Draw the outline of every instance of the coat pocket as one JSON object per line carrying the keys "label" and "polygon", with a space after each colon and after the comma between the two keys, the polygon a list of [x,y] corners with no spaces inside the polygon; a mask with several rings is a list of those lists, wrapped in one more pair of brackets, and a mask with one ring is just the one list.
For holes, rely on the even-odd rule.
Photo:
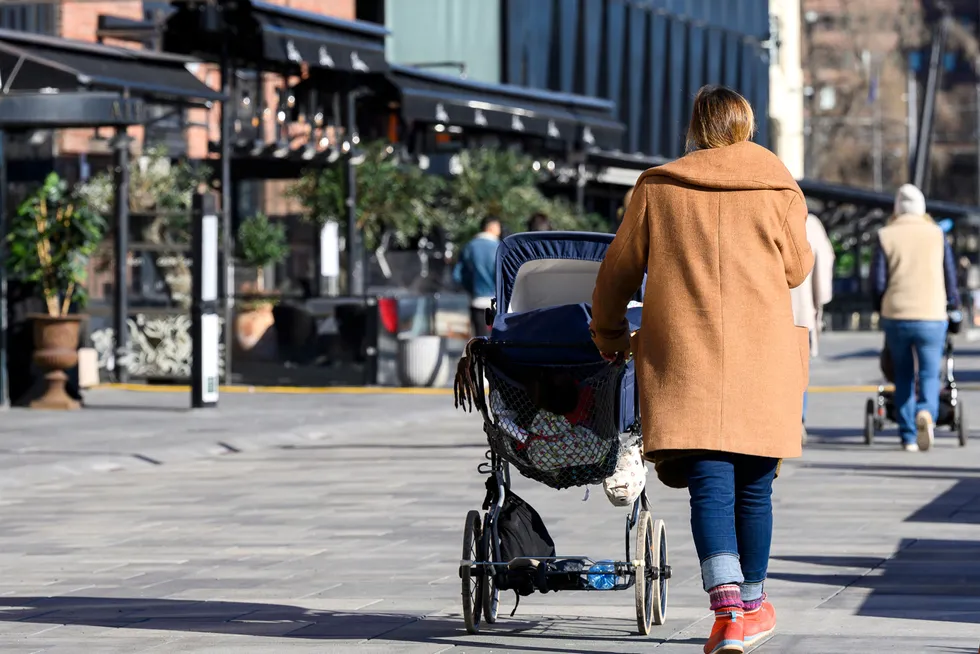
{"label": "coat pocket", "polygon": [[810,349],[810,341],[809,328],[797,326],[795,328],[800,360],[802,376],[802,391],[806,391],[809,381]]}

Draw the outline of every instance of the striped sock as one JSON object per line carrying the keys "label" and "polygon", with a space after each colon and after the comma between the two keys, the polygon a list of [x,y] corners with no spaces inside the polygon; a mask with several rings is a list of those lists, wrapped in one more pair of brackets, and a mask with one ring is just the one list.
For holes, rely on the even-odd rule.
{"label": "striped sock", "polygon": [[714,611],[729,608],[742,608],[743,605],[741,599],[739,586],[736,584],[725,584],[709,589],[710,609]]}
{"label": "striped sock", "polygon": [[743,608],[746,613],[757,610],[761,607],[767,596],[764,592],[759,598],[745,601],[743,601]]}

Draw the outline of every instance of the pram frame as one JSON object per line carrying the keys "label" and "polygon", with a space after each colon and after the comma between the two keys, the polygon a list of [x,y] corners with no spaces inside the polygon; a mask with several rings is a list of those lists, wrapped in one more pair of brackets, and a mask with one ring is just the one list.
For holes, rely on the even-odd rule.
{"label": "pram frame", "polygon": [[[490,506],[480,520],[478,511],[469,511],[464,529],[463,556],[459,565],[459,576],[462,582],[463,616],[467,631],[472,634],[478,633],[483,619],[489,624],[495,623],[498,617],[499,590],[508,588],[508,572],[515,563],[522,563],[530,559],[501,560],[498,519],[511,484],[509,465],[491,449],[486,452],[487,461],[478,465],[478,473],[492,476],[496,485],[496,493]],[[614,567],[617,580],[611,588],[596,588],[588,584],[589,576],[609,572],[593,573],[586,570],[578,573],[582,591],[616,591],[634,588],[638,631],[642,635],[648,635],[653,625],[665,624],[669,582],[672,574],[668,556],[665,525],[662,520],[653,520],[645,488],[634,502],[626,518],[625,533],[625,558],[621,561],[603,562]],[[584,555],[566,556],[534,557],[537,567],[527,567],[526,571],[536,591],[544,593],[554,589],[547,587],[547,577],[570,574],[554,568],[561,561],[582,562],[590,567],[597,562]],[[479,534],[472,528],[475,517],[479,526]],[[636,548],[630,550],[635,530],[636,534]],[[643,558],[633,559],[633,554],[641,555],[641,549]],[[642,574],[642,583],[636,583]]]}
{"label": "pram frame", "polygon": [[[499,590],[509,588],[515,569],[528,575],[536,593],[571,589],[548,588],[548,579],[560,574],[566,578],[578,574],[576,590],[634,590],[637,625],[640,635],[649,635],[653,624],[664,625],[671,573],[664,521],[654,519],[645,488],[632,504],[626,517],[625,534],[625,557],[622,561],[602,562],[613,567],[616,580],[611,588],[596,588],[587,583],[590,576],[609,572],[589,572],[596,561],[587,556],[525,557],[502,562],[498,521],[511,485],[511,466],[495,449],[492,431],[497,429],[484,386],[482,347],[475,347],[469,376],[475,386],[472,401],[481,414],[490,447],[477,470],[479,474],[489,476],[495,490],[487,495],[482,514],[474,509],[467,514],[463,534],[463,551],[459,566],[464,622],[469,633],[478,633],[482,622],[493,624],[498,618]],[[541,245],[542,259],[600,263],[613,236],[608,234],[556,232],[540,232],[510,236],[500,244],[497,256],[497,293],[491,308],[487,312],[488,323],[493,322],[498,312],[509,313],[522,265],[535,260],[534,247]],[[557,570],[558,563],[574,561],[584,564],[580,573]],[[630,435],[640,439],[639,415],[635,415]],[[580,257],[568,247],[569,243],[582,243],[582,253]],[[569,293],[547,294],[568,301]],[[584,266],[578,265],[575,272],[581,277]],[[479,339],[477,346],[489,346],[485,339]],[[494,345],[510,345],[498,341]],[[553,343],[541,347],[557,347]]]}

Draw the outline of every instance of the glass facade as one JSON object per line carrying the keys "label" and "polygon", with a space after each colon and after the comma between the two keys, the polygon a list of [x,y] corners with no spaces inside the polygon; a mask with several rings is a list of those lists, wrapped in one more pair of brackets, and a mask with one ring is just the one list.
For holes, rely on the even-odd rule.
{"label": "glass facade", "polygon": [[616,101],[620,119],[629,127],[624,150],[674,158],[684,152],[684,136],[694,93],[702,84],[722,83],[742,92],[755,107],[758,127],[756,141],[768,146],[769,54],[763,42],[769,38],[769,0],[502,0],[502,82],[605,98]]}

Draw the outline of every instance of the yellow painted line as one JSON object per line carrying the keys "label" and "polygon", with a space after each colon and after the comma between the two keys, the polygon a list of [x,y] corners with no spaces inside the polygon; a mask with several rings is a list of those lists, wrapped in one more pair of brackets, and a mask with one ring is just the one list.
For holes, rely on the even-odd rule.
{"label": "yellow painted line", "polygon": [[[450,388],[399,387],[314,387],[221,385],[218,392],[233,394],[280,394],[303,395],[412,395],[451,396],[454,390]],[[105,383],[92,388],[154,393],[189,393],[191,389],[189,385],[162,385]],[[877,393],[879,385],[843,385],[841,386],[810,386],[808,392],[815,394],[860,393]],[[980,391],[980,383],[970,383],[957,385],[959,389],[965,391]],[[893,390],[893,386],[887,385],[885,390]]]}
{"label": "yellow painted line", "polygon": [[[223,385],[218,388],[221,393],[254,394],[282,394],[305,395],[332,394],[366,395],[453,395],[453,389],[449,388],[380,387],[305,387],[275,386]],[[192,388],[188,385],[167,385],[129,384],[106,383],[93,387],[97,389],[105,389],[157,393],[189,393]]]}
{"label": "yellow painted line", "polygon": [[[807,389],[809,393],[819,394],[840,393],[869,393],[878,392],[879,386],[875,385],[854,385],[848,386],[845,385],[841,386],[811,386]],[[893,386],[885,386],[885,390],[893,390]]]}

